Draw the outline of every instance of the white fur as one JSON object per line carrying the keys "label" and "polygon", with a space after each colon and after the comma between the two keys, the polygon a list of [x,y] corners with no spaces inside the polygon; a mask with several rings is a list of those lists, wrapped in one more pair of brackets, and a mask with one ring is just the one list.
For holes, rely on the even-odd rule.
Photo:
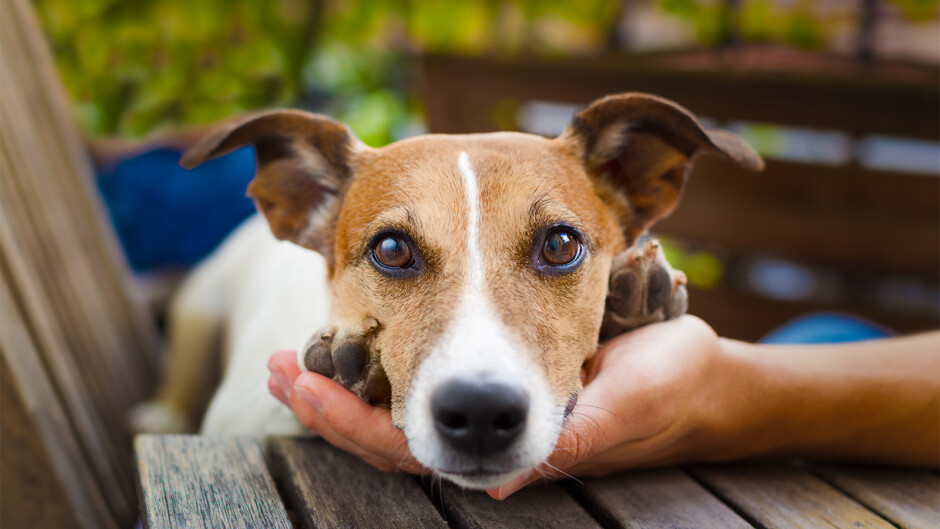
{"label": "white fur", "polygon": [[[441,474],[462,486],[474,488],[485,488],[505,483],[540,463],[550,455],[561,427],[561,415],[556,413],[550,388],[536,365],[526,354],[523,346],[500,320],[485,293],[485,267],[479,248],[480,194],[476,175],[465,152],[461,153],[458,162],[467,201],[467,226],[466,283],[456,316],[412,377],[411,387],[406,399],[404,429],[412,453],[418,461],[430,468],[444,470]],[[436,432],[431,411],[431,396],[436,388],[456,379],[487,380],[520,387],[529,395],[530,407],[524,432],[513,446],[488,466],[509,469],[505,473],[484,478],[468,478],[447,472],[452,469],[467,472],[476,470],[480,462],[466,460],[443,443]]]}
{"label": "white fur", "polygon": [[[274,351],[294,349],[328,321],[330,296],[326,278],[326,262],[319,254],[273,237],[264,219],[259,215],[245,222],[208,261],[202,264],[194,277],[215,278],[214,288],[206,290],[206,281],[188,284],[185,288],[202,288],[201,296],[213,296],[222,301],[227,311],[214,323],[225,326],[223,337],[223,379],[210,404],[200,430],[202,434],[288,435],[306,432],[291,411],[270,395],[267,388],[268,370],[265,365]],[[185,290],[180,296],[186,298]]]}

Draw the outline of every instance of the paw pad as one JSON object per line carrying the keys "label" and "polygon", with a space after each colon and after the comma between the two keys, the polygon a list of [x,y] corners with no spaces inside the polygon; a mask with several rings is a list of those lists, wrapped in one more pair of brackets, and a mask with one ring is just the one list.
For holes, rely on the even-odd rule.
{"label": "paw pad", "polygon": [[314,333],[301,350],[302,365],[308,370],[333,379],[371,404],[388,406],[390,404],[391,390],[387,377],[381,366],[378,353],[373,346],[375,332],[379,327],[378,321],[370,317],[363,320],[361,328],[345,329],[338,330],[333,326],[327,326]]}
{"label": "paw pad", "polygon": [[660,244],[653,238],[635,245],[615,258],[612,264],[608,293],[601,333],[602,340],[640,326],[677,317],[685,313],[687,309],[686,277],[684,273],[673,269],[666,260]]}

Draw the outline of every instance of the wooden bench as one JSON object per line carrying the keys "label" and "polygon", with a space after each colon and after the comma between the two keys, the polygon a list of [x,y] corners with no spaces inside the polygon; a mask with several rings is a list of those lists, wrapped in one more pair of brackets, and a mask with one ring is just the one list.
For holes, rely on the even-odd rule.
{"label": "wooden bench", "polygon": [[480,492],[464,491],[434,478],[381,473],[354,457],[316,439],[275,438],[268,441],[265,454],[257,441],[250,438],[139,435],[135,440],[142,522],[145,528],[213,527],[314,528],[337,527],[362,528],[444,527],[477,528],[705,527],[724,528],[775,527],[927,528],[940,526],[940,477],[935,471],[775,462],[752,462],[625,472],[618,475],[530,487],[499,503]]}

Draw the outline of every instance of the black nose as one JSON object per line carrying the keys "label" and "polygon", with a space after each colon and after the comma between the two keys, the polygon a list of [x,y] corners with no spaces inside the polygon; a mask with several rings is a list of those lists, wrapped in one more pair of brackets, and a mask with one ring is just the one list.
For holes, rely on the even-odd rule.
{"label": "black nose", "polygon": [[431,407],[435,428],[444,440],[458,451],[480,456],[492,455],[506,449],[523,431],[529,406],[529,398],[523,390],[509,385],[495,382],[471,382],[458,380],[445,383],[433,392]]}

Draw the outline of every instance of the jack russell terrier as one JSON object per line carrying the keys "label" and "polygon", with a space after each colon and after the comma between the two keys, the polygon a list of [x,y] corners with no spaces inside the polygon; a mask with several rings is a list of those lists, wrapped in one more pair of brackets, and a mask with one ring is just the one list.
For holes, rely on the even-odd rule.
{"label": "jack russell terrier", "polygon": [[402,429],[417,462],[462,486],[481,489],[503,484],[548,458],[581,387],[580,371],[602,337],[683,314],[686,306],[685,276],[668,265],[656,241],[641,239],[652,224],[673,210],[695,157],[703,151],[719,154],[751,170],[761,170],[763,161],[743,140],[727,132],[705,129],[687,110],[667,100],[639,93],[604,97],[575,115],[567,129],[556,139],[511,132],[464,135],[423,135],[373,150],[359,141],[345,125],[324,116],[295,110],[275,110],[222,126],[185,153],[181,163],[188,168],[248,144],[257,150],[258,171],[247,191],[267,220],[249,220],[187,280],[171,309],[168,370],[157,400],[138,408],[134,420],[137,430],[181,430],[219,360],[212,354],[221,340],[224,374],[200,428],[205,434],[294,434],[304,431],[289,410],[268,394],[266,361],[274,351],[299,347],[301,367],[334,378],[366,400],[390,408],[393,424]]}

